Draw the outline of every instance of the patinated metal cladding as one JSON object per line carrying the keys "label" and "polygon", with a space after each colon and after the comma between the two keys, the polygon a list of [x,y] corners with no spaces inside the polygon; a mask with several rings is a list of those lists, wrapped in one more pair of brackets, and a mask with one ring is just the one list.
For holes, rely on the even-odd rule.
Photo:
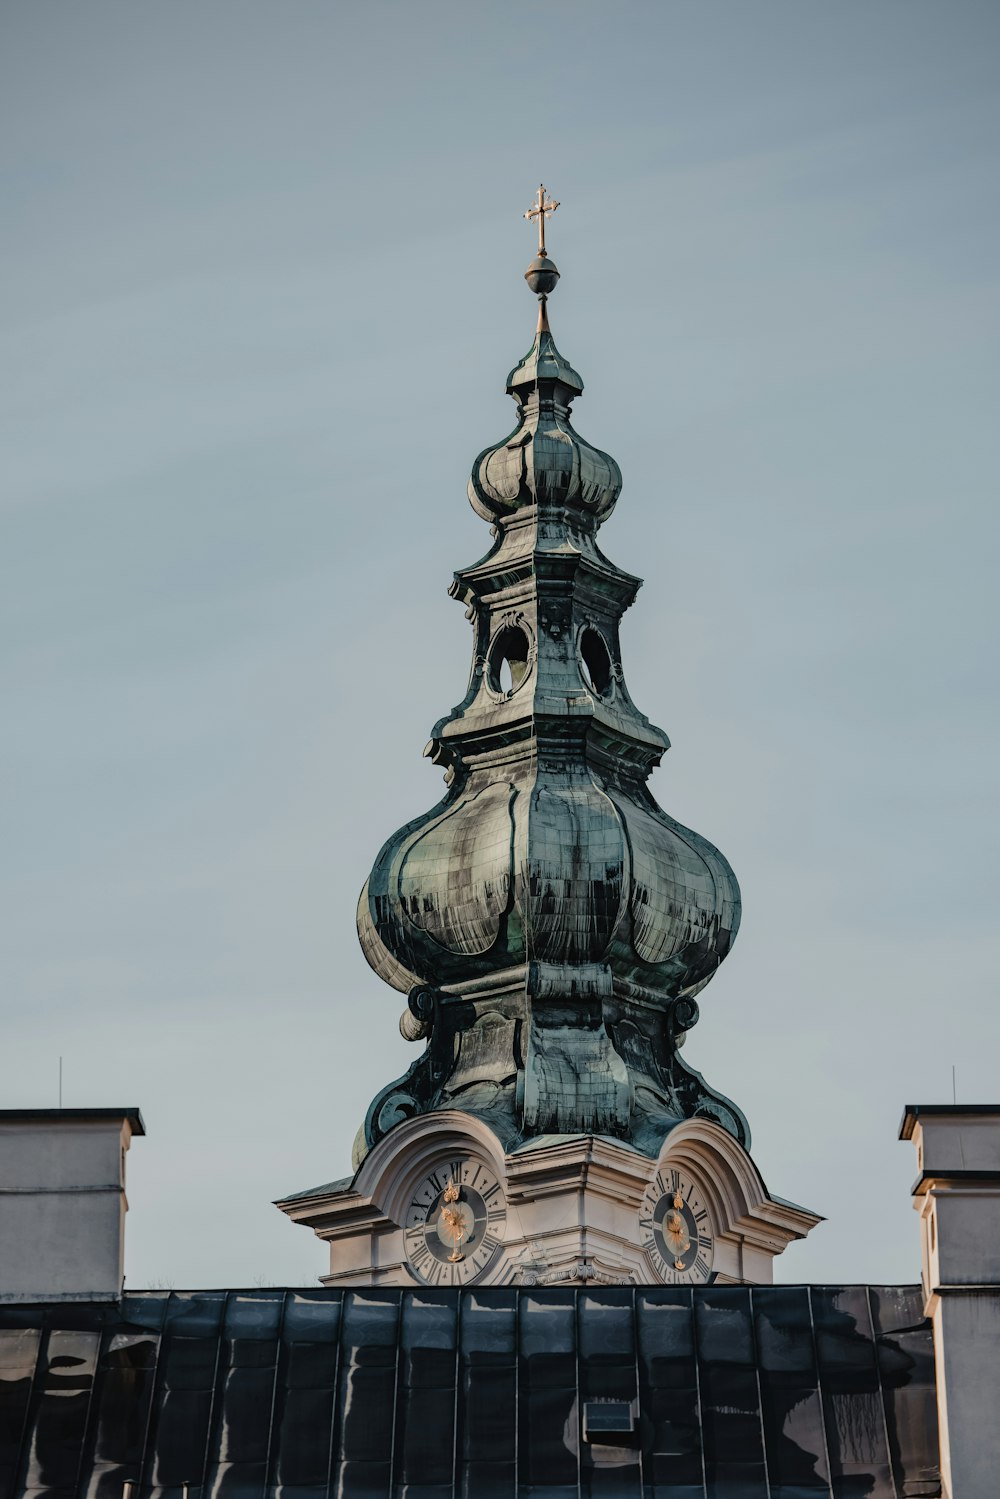
{"label": "patinated metal cladding", "polygon": [[[142,1498],[243,1499],[357,1499],[524,1499],[651,1499],[655,1494],[686,1499],[848,1499],[940,1495],[932,1336],[918,1287],[765,1287],[411,1290],[254,1290],[129,1293],[115,1306],[0,1308],[0,1496],[4,1499],[118,1499],[128,1481]],[[629,1412],[625,1423],[607,1420],[612,1401]]]}
{"label": "patinated metal cladding", "polygon": [[474,509],[487,520],[503,518],[528,505],[572,506],[599,523],[609,516],[621,491],[622,477],[614,458],[591,445],[574,430],[570,418],[570,402],[584,390],[581,377],[561,356],[549,331],[540,329],[532,348],[508,376],[507,390],[518,402],[518,426],[502,441],[487,448],[476,458],[469,483],[469,497]]}
{"label": "patinated metal cladding", "polygon": [[646,781],[670,742],[633,703],[623,673],[618,627],[641,582],[612,563],[597,545],[597,530],[617,502],[622,478],[615,460],[580,437],[569,420],[571,403],[583,390],[583,380],[559,352],[543,315],[532,347],[507,378],[519,415],[514,432],[476,457],[468,492],[474,510],[492,523],[493,543],[482,560],[456,574],[451,593],[465,605],[474,635],[467,695],[434,729],[426,753],[446,770],[444,801],[394,834],[379,852],[359,905],[358,929],[369,964],[390,984],[411,997],[403,1034],[429,1042],[420,1063],[376,1098],[358,1142],[357,1159],[398,1120],[430,1108],[459,1107],[485,1115],[508,1146],[530,1134],[596,1132],[619,1136],[654,1156],[671,1125],[695,1112],[708,1113],[747,1144],[743,1116],[679,1061],[678,1048],[698,1013],[694,999],[729,951],[739,924],[740,894],[732,869],[711,842],[672,819],[651,797]]}

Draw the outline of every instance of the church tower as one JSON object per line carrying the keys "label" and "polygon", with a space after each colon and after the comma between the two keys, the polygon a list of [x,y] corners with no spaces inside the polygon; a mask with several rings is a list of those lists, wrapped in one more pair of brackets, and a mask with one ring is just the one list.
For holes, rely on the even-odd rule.
{"label": "church tower", "polygon": [[584,382],[554,344],[547,307],[560,275],[545,246],[546,220],[558,206],[541,187],[526,217],[537,223],[539,246],[524,276],[540,307],[534,343],[506,379],[517,410],[515,430],[476,457],[467,491],[473,508],[490,525],[491,545],[481,560],[455,574],[450,593],[463,604],[473,632],[472,666],[465,697],[435,728],[424,753],[445,772],[444,799],[387,838],[359,898],[358,933],[374,972],[407,998],[399,1027],[423,1051],[405,1075],[378,1092],[357,1135],[353,1178],[284,1199],[277,1205],[331,1244],[330,1284],[401,1285],[770,1282],[773,1257],[819,1222],[816,1215],[770,1196],[750,1155],[744,1114],[682,1060],[683,1040],[699,1018],[698,997],[730,950],[740,922],[740,888],[726,859],[706,838],[680,825],[656,804],[646,784],[670,743],[633,702],[626,684],[618,629],[642,582],[605,557],[597,538],[623,486],[618,464],[574,430],[571,410]]}

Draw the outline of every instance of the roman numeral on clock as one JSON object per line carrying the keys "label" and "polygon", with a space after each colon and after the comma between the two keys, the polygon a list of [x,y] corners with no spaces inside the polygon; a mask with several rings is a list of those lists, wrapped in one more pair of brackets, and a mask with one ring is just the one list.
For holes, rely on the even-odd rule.
{"label": "roman numeral on clock", "polygon": [[411,1264],[415,1269],[420,1270],[426,1261],[432,1258],[431,1252],[426,1243],[422,1242],[410,1249],[409,1257]]}

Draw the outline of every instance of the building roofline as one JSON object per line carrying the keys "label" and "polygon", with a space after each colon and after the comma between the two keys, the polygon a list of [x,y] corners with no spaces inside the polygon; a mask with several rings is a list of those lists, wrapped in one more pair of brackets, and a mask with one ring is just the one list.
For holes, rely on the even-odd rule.
{"label": "building roofline", "polygon": [[909,1104],[905,1106],[899,1129],[899,1139],[908,1140],[912,1138],[913,1130],[918,1120],[923,1116],[1000,1116],[1000,1104],[956,1104],[927,1104],[917,1105]]}
{"label": "building roofline", "polygon": [[119,1108],[25,1108],[0,1109],[0,1126],[6,1123],[40,1123],[48,1121],[78,1123],[127,1120],[134,1135],[143,1136],[146,1132],[140,1108],[134,1106]]}

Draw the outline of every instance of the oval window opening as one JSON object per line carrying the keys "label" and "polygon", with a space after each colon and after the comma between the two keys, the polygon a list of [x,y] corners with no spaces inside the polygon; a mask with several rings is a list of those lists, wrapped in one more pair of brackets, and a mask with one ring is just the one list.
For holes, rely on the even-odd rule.
{"label": "oval window opening", "polygon": [[603,638],[598,631],[588,627],[583,633],[580,647],[588,686],[599,696],[605,696],[610,688],[612,677],[612,669],[610,656]]}
{"label": "oval window opening", "polygon": [[517,690],[527,674],[530,644],[526,632],[515,626],[507,626],[499,633],[491,648],[488,663],[488,674],[489,684],[493,691],[507,695]]}

